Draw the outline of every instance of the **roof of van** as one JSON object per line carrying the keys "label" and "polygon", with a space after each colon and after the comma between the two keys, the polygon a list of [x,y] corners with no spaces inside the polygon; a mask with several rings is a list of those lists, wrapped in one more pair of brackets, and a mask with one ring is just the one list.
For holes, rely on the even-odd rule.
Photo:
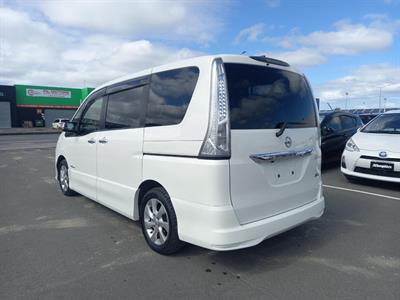
{"label": "roof of van", "polygon": [[[171,69],[175,68],[177,63],[181,64],[194,65],[206,62],[210,62],[217,58],[221,58],[225,62],[236,63],[251,64],[265,66],[266,64],[273,67],[291,71],[296,73],[303,74],[291,66],[285,62],[280,60],[279,60],[262,56],[248,56],[242,55],[222,54],[217,55],[210,55],[200,56],[188,59],[176,61],[174,62],[158,66],[156,68],[162,67],[166,69],[172,68]],[[107,82],[101,85],[91,92],[93,93],[98,90],[113,84],[143,76],[150,74],[153,68],[150,68],[134,73],[123,76]]]}

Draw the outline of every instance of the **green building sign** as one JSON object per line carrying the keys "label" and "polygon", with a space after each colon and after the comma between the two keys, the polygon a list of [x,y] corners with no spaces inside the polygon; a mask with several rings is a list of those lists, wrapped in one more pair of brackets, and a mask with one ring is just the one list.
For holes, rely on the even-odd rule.
{"label": "green building sign", "polygon": [[75,88],[50,87],[46,86],[20,85],[15,85],[16,91],[16,101],[17,107],[47,108],[77,108],[80,104],[83,99],[94,89],[92,88],[85,88],[81,89]]}

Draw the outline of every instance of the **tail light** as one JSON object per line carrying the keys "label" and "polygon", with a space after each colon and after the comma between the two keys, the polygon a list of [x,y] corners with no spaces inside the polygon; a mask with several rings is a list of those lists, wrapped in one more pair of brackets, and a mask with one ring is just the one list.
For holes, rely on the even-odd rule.
{"label": "tail light", "polygon": [[212,71],[212,78],[209,121],[207,133],[199,154],[200,157],[205,158],[230,158],[230,136],[229,113],[229,102],[226,78],[222,60],[220,58],[213,60]]}

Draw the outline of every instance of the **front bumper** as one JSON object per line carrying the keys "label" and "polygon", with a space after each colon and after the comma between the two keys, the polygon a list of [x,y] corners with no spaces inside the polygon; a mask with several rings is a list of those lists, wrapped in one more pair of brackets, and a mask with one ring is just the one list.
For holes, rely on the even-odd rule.
{"label": "front bumper", "polygon": [[[400,178],[392,176],[384,176],[378,172],[375,174],[368,174],[359,171],[362,170],[370,170],[371,162],[380,162],[389,163],[394,165],[394,172],[399,173],[400,175],[400,161],[396,161],[386,160],[378,157],[377,151],[372,151],[362,150],[358,152],[354,151],[355,152],[344,150],[342,157],[341,172],[346,175],[356,177],[374,180],[384,181],[389,182],[400,183]],[[387,152],[389,159],[400,159],[399,155],[391,152]],[[375,159],[372,158],[375,157]]]}

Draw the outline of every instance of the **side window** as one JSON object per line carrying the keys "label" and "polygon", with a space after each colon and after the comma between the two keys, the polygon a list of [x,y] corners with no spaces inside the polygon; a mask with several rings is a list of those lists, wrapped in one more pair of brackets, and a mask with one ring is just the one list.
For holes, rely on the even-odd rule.
{"label": "side window", "polygon": [[356,122],[355,118],[348,116],[343,116],[339,117],[341,118],[343,129],[352,129],[356,128]]}
{"label": "side window", "polygon": [[77,122],[79,121],[89,102],[90,102],[94,99],[96,99],[105,94],[105,88],[102,89],[95,92],[85,99],[82,105],[81,104],[71,120],[72,121]]}
{"label": "side window", "polygon": [[96,131],[100,129],[100,122],[103,102],[105,98],[101,97],[88,103],[84,112],[80,120],[79,126],[79,130],[80,134],[87,134]]}
{"label": "side window", "polygon": [[193,94],[199,75],[199,70],[196,66],[178,69],[152,74],[151,79],[148,104],[147,108],[146,121],[146,126],[153,126],[172,125],[179,124],[183,119]]}
{"label": "side window", "polygon": [[342,127],[341,122],[339,117],[334,117],[330,119],[327,123],[327,127],[328,127],[332,128],[335,132],[338,131],[342,130]]}
{"label": "side window", "polygon": [[142,127],[142,119],[145,105],[145,101],[144,94],[145,86],[142,86],[127,90],[126,90],[109,95],[107,107],[105,126],[108,129],[112,129],[135,128]]}
{"label": "side window", "polygon": [[81,105],[76,112],[71,120],[71,121],[78,122],[80,120],[82,113],[85,109],[86,105],[86,103],[82,105]]}

